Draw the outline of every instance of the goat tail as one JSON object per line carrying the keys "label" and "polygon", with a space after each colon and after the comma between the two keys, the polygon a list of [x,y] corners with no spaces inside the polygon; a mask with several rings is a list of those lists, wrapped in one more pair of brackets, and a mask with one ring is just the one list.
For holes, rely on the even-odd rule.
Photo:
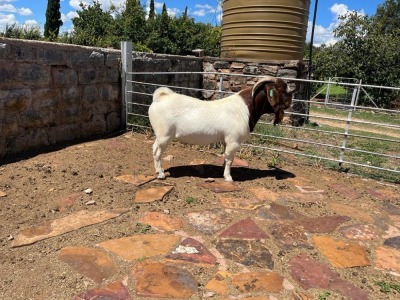
{"label": "goat tail", "polygon": [[166,87],[160,87],[154,92],[153,97],[153,102],[156,102],[162,99],[163,97],[174,93],[172,90]]}

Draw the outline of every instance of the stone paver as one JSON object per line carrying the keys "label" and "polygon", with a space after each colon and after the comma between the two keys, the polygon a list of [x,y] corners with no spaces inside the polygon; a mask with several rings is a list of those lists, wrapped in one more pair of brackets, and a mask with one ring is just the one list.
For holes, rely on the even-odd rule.
{"label": "stone paver", "polygon": [[24,229],[22,232],[17,235],[10,246],[15,247],[32,244],[38,241],[63,234],[69,232],[91,225],[103,222],[113,218],[115,218],[129,211],[129,209],[118,209],[114,210],[88,211],[79,211],[63,218],[45,222],[39,225]]}
{"label": "stone paver", "polygon": [[167,215],[162,213],[156,212],[146,212],[142,217],[140,220],[141,223],[147,224],[153,227],[154,228],[164,231],[175,231],[181,229],[183,225],[183,221],[175,217]]}
{"label": "stone paver", "polygon": [[323,236],[313,236],[313,241],[317,249],[318,249],[323,253],[333,266],[340,268],[349,268],[359,266],[370,266],[370,261],[366,253],[365,248],[357,244],[352,243],[333,239],[334,238]]}
{"label": "stone paver", "polygon": [[232,225],[221,233],[219,237],[223,238],[236,239],[260,239],[267,238],[268,236],[252,219],[248,218],[243,220],[242,220]]}
{"label": "stone paver", "polygon": [[102,288],[97,288],[89,290],[80,294],[76,296],[73,300],[82,300],[95,299],[102,300],[100,299],[109,300],[129,300],[133,299],[130,294],[128,290],[124,284],[120,282],[113,282]]}
{"label": "stone paver", "polygon": [[66,263],[76,270],[79,273],[99,283],[115,274],[118,270],[112,261],[106,254],[99,250],[94,248],[80,247],[66,247],[61,249],[59,255],[59,259]]}
{"label": "stone paver", "polygon": [[106,241],[98,244],[103,248],[119,256],[128,261],[166,254],[177,244],[180,238],[176,235],[162,234],[154,234],[150,235],[139,235]]}
{"label": "stone paver", "polygon": [[[23,230],[17,236],[3,235],[13,247],[28,245],[52,237],[104,222],[101,226],[124,226],[119,235],[98,240],[92,244],[90,238],[77,245],[68,245],[68,238],[60,242],[56,263],[76,274],[81,286],[86,286],[86,290],[75,294],[73,300],[102,299],[206,299],[277,300],[281,299],[310,300],[322,295],[321,291],[335,292],[332,298],[342,298],[359,300],[372,299],[378,293],[373,281],[396,282],[400,276],[400,209],[396,187],[387,188],[372,180],[358,182],[352,177],[344,184],[328,175],[309,179],[307,174],[293,174],[279,170],[269,172],[265,178],[233,183],[213,179],[203,180],[207,175],[206,160],[202,157],[189,163],[195,170],[187,180],[185,190],[178,187],[173,177],[162,183],[153,176],[139,175],[124,175],[112,177],[114,185],[131,184],[135,194],[129,209],[106,210],[94,210],[95,206],[85,206],[87,195],[77,189],[65,191],[55,198],[55,205],[64,216]],[[189,195],[191,188],[204,192],[204,198],[194,211],[182,200]],[[131,225],[139,223],[151,225],[152,230],[133,235]],[[178,209],[163,209],[163,200],[168,193],[168,203],[177,204]],[[248,167],[247,162],[235,158],[234,165]],[[0,190],[1,201],[8,201],[10,197]],[[130,213],[116,221],[105,222],[128,212]],[[269,189],[269,182],[279,180],[279,184]],[[398,297],[399,293],[392,291],[387,297]],[[74,211],[82,204],[87,210]],[[108,146],[128,148],[117,143]],[[171,161],[174,156],[170,155],[163,159]],[[101,206],[103,201],[91,199]],[[364,278],[364,270],[370,277]]]}
{"label": "stone paver", "polygon": [[134,201],[138,203],[150,202],[159,201],[163,199],[166,195],[172,191],[173,187],[174,186],[162,186],[160,187],[156,187],[138,191],[136,193]]}
{"label": "stone paver", "polygon": [[240,291],[248,293],[251,292],[270,292],[277,293],[282,290],[283,284],[283,277],[277,273],[271,272],[248,272],[246,273],[241,273],[234,276],[232,280],[233,285]]}
{"label": "stone paver", "polygon": [[143,175],[133,175],[127,174],[129,175],[123,175],[115,177],[115,179],[123,182],[132,184],[136,186],[139,186],[154,180],[157,178],[155,176]]}
{"label": "stone paver", "polygon": [[136,281],[136,292],[138,296],[144,297],[173,298],[177,299],[188,298],[196,292],[198,288],[198,284],[190,272],[176,266],[158,262],[144,262],[135,266],[132,273]]}
{"label": "stone paver", "polygon": [[203,244],[192,238],[187,238],[181,242],[171,253],[166,256],[168,259],[185,261],[188,262],[203,264],[207,264],[212,266],[216,263],[217,259]]}

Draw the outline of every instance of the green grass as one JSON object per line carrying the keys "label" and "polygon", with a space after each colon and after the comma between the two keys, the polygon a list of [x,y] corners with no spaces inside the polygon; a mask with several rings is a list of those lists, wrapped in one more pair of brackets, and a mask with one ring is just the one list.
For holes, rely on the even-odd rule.
{"label": "green grass", "polygon": [[383,281],[378,281],[380,282],[375,282],[375,285],[377,285],[381,288],[380,291],[386,293],[388,293],[392,291],[393,290],[398,291],[396,292],[400,293],[400,284],[390,284]]}
{"label": "green grass", "polygon": [[[345,87],[339,85],[331,84],[330,87],[329,92],[329,96],[332,98],[343,98],[345,95],[346,97],[346,88],[343,88]],[[317,89],[316,94],[318,94],[317,98],[325,98],[328,88],[328,84],[325,84],[323,85]]]}

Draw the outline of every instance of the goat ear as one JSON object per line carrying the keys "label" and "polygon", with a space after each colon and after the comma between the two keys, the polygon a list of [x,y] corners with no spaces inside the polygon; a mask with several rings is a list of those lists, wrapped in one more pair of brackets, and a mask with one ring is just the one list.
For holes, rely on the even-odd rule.
{"label": "goat ear", "polygon": [[267,85],[265,87],[265,91],[267,95],[267,98],[269,102],[273,109],[278,105],[279,105],[279,98],[278,93],[274,87],[275,86]]}
{"label": "goat ear", "polygon": [[276,79],[275,77],[267,76],[261,79],[253,86],[252,91],[252,97],[254,97],[256,90],[267,83],[276,83]]}

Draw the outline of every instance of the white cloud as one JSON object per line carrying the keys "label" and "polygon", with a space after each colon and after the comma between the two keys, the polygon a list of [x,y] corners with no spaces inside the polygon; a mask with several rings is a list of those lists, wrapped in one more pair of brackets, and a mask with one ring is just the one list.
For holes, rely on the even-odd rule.
{"label": "white cloud", "polygon": [[1,4],[0,7],[0,11],[7,12],[16,12],[17,10],[13,5],[9,4]]}
{"label": "white cloud", "polygon": [[[332,18],[332,22],[326,27],[316,24],[314,31],[314,46],[321,46],[322,44],[331,45],[335,44],[338,40],[334,35],[333,30],[337,28],[341,21],[338,17],[343,16],[352,11],[348,7],[346,4],[340,4],[336,3],[329,8],[333,16]],[[308,22],[307,38],[308,43],[311,39],[312,22]],[[354,11],[361,15],[365,15],[364,9],[360,11]]]}
{"label": "white cloud", "polygon": [[73,18],[78,17],[78,13],[75,11],[71,11],[66,14],[61,14],[61,19],[64,24],[70,22]]}
{"label": "white cloud", "polygon": [[19,10],[18,8],[18,13],[21,15],[26,16],[33,15],[33,13],[31,9],[27,8],[20,8]]}
{"label": "white cloud", "polygon": [[11,25],[17,23],[17,22],[16,18],[14,14],[6,14],[0,13],[0,28],[5,28],[6,25]]}
{"label": "white cloud", "polygon": [[[111,5],[113,5],[117,7],[120,7],[124,5],[126,1],[127,0],[111,0],[113,1],[107,0],[98,0],[98,1],[101,5],[102,9],[107,11],[108,10],[110,9]],[[87,6],[93,4],[93,1],[91,0],[69,0],[69,5],[73,8],[77,10],[81,10],[80,3],[82,3]]]}
{"label": "white cloud", "polygon": [[196,10],[192,13],[194,16],[203,17],[206,15],[206,11],[203,9],[198,9],[200,10]]}
{"label": "white cloud", "polygon": [[34,26],[38,26],[39,24],[37,21],[32,19],[33,20],[26,20],[23,25],[26,26],[30,27]]}
{"label": "white cloud", "polygon": [[169,16],[173,17],[179,14],[180,14],[181,10],[177,8],[171,8],[171,9],[167,7],[167,12]]}

